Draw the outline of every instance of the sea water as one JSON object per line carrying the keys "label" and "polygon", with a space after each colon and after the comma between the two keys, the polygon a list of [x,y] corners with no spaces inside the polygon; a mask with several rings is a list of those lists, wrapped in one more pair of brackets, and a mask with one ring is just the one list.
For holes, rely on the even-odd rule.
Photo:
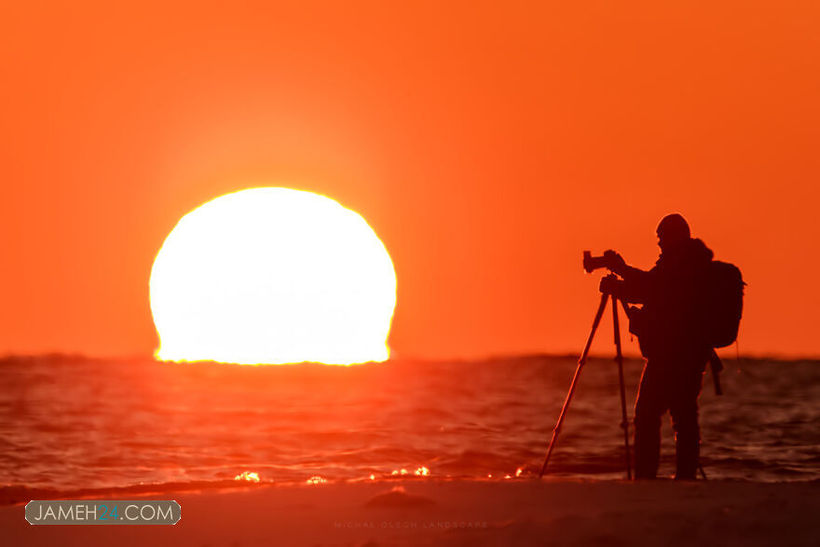
{"label": "sea water", "polygon": [[[283,482],[366,480],[433,477],[454,479],[517,480],[537,475],[576,365],[573,357],[534,356],[473,361],[400,361],[343,367],[312,364],[277,366],[247,366],[210,363],[180,364],[141,360],[106,360],[61,356],[10,358],[0,361],[0,486],[8,492],[27,488],[61,492],[143,486],[223,485],[235,479]],[[702,460],[708,477],[770,481],[820,479],[820,363],[814,361],[728,360],[723,377],[725,396],[716,397],[707,371],[701,397]],[[622,478],[625,467],[617,368],[612,359],[591,359],[583,370],[547,473],[555,477]],[[625,363],[627,405],[630,417],[643,362],[637,359]],[[665,419],[661,475],[671,475],[674,465],[673,434]]]}

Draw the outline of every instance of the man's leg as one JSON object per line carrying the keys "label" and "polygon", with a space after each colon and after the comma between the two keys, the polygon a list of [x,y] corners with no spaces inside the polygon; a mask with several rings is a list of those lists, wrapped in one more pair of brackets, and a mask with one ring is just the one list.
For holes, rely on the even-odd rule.
{"label": "man's leg", "polygon": [[679,379],[675,392],[671,394],[670,409],[676,444],[676,473],[675,478],[681,480],[695,480],[699,462],[699,448],[700,440],[698,420],[698,399],[702,382],[702,372],[693,367],[688,370],[684,370]]}
{"label": "man's leg", "polygon": [[654,479],[657,473],[660,454],[660,439],[661,417],[665,411],[662,370],[657,362],[648,361],[644,368],[635,407],[634,429],[635,465],[635,479]]}

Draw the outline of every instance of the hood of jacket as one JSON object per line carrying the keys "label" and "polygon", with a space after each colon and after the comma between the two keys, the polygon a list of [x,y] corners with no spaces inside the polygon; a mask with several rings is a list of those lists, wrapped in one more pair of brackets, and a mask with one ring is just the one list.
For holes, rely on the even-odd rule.
{"label": "hood of jacket", "polygon": [[695,266],[708,264],[714,258],[714,254],[712,250],[708,248],[702,240],[697,238],[691,238],[675,249],[664,251],[656,262],[657,266],[664,268],[686,265]]}

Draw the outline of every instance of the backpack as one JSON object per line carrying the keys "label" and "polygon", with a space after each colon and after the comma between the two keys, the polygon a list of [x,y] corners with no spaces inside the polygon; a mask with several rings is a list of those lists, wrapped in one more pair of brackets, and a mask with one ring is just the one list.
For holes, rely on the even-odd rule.
{"label": "backpack", "polygon": [[704,305],[704,328],[707,341],[714,348],[721,348],[731,345],[736,341],[743,308],[744,282],[740,271],[735,265],[720,261],[712,260],[707,270],[703,289]]}

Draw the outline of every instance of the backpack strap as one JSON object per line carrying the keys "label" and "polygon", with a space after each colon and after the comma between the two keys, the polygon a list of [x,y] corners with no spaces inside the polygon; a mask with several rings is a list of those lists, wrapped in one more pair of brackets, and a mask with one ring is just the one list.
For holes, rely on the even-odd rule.
{"label": "backpack strap", "polygon": [[720,384],[720,372],[724,369],[722,362],[714,349],[712,349],[709,359],[709,362],[711,369],[715,394],[719,396],[724,395]]}

